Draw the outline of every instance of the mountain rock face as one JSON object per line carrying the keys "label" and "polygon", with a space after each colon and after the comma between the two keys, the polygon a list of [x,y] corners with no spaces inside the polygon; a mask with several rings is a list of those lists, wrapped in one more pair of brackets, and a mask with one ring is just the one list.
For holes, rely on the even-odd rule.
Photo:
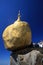
{"label": "mountain rock face", "polygon": [[36,50],[34,50],[28,53],[23,55],[21,54],[22,55],[18,54],[14,54],[14,52],[10,57],[10,65],[42,65],[43,61],[42,58],[43,60],[43,54],[42,54],[38,51]]}

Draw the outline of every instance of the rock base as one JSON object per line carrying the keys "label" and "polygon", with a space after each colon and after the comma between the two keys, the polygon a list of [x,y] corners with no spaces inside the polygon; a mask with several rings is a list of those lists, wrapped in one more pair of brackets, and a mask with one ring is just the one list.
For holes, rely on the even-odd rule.
{"label": "rock base", "polygon": [[31,52],[24,54],[22,54],[12,53],[10,57],[10,65],[43,65],[43,53],[42,55],[39,51],[35,50],[32,50]]}

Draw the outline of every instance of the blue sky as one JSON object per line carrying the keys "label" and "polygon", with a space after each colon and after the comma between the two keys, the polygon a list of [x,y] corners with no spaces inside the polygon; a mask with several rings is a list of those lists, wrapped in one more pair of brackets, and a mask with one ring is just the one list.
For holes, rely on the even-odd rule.
{"label": "blue sky", "polygon": [[21,13],[21,20],[27,21],[30,25],[32,33],[32,40],[33,42],[37,42],[41,40],[43,40],[43,0],[0,0],[0,65],[9,65],[10,61],[10,52],[5,49],[4,47],[4,43],[2,37],[3,30],[9,25],[13,23],[17,18],[18,12],[20,9]]}

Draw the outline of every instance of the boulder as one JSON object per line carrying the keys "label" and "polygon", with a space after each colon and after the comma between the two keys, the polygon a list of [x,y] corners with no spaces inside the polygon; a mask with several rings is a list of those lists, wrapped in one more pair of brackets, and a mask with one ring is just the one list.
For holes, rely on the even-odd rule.
{"label": "boulder", "polygon": [[29,24],[27,22],[23,21],[20,20],[20,16],[18,16],[18,19],[12,24],[7,27],[4,31],[2,36],[4,41],[5,48],[11,51],[16,49],[19,48],[25,47],[26,45],[30,45],[31,43],[31,39],[32,35],[31,34],[31,30]]}

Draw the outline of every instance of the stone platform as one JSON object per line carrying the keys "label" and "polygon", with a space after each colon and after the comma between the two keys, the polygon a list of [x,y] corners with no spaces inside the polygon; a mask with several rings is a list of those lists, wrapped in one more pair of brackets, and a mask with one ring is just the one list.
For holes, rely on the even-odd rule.
{"label": "stone platform", "polygon": [[39,51],[35,50],[33,50],[30,52],[23,53],[22,51],[16,52],[12,52],[10,56],[10,65],[43,65],[43,53],[42,55]]}

